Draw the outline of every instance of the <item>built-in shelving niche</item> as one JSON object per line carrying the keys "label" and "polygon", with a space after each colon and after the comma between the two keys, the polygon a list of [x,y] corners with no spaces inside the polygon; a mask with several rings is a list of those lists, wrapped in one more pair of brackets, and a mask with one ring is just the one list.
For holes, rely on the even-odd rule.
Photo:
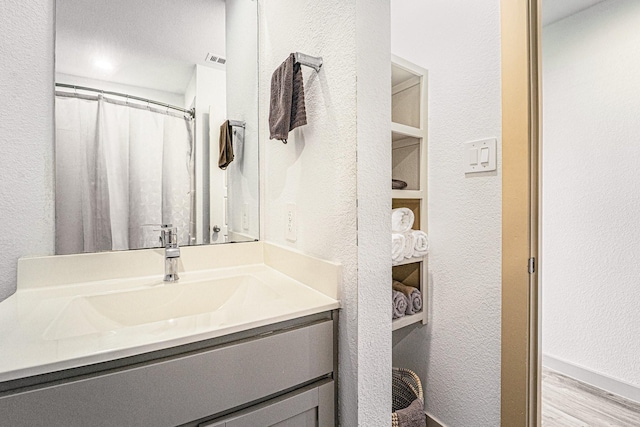
{"label": "built-in shelving niche", "polygon": [[[427,70],[396,56],[392,56],[391,90],[392,94],[392,122],[391,126],[392,160],[392,178],[404,181],[408,184],[404,189],[392,190],[392,208],[407,207],[413,211],[415,218],[413,229],[427,231],[427,89]],[[399,265],[393,267],[393,279],[418,288],[421,292],[423,299],[423,311],[393,320],[391,329],[395,330],[419,322],[427,324],[427,283],[428,257],[417,257],[403,260]]]}

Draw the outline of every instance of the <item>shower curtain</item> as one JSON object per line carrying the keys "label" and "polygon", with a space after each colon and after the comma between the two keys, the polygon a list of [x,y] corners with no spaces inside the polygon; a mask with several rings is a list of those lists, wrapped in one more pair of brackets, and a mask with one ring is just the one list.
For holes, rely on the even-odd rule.
{"label": "shower curtain", "polygon": [[62,254],[143,248],[159,246],[159,224],[170,223],[177,227],[179,244],[188,244],[193,212],[192,208],[193,144],[193,120],[161,111],[137,107],[100,97],[56,94],[56,254]]}

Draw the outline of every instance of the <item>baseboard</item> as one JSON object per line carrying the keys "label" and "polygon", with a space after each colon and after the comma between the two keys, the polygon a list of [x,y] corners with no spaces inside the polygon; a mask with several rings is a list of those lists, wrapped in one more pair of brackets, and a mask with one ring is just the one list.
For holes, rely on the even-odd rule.
{"label": "baseboard", "polygon": [[613,394],[620,396],[638,403],[640,403],[640,388],[636,386],[608,376],[588,369],[549,355],[545,354],[542,357],[542,364],[543,366],[585,383],[599,388]]}
{"label": "baseboard", "polygon": [[427,419],[427,427],[446,427],[445,425],[435,418],[430,415],[431,414],[426,413]]}

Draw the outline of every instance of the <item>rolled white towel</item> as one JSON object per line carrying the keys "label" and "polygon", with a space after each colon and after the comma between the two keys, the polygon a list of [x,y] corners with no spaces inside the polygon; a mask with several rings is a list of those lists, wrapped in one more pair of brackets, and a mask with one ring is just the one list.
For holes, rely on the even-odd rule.
{"label": "rolled white towel", "polygon": [[407,233],[403,233],[403,234],[405,238],[405,242],[403,250],[403,257],[407,259],[411,258],[415,256],[415,237],[413,233],[411,232],[405,232]]}
{"label": "rolled white towel", "polygon": [[403,260],[404,256],[405,240],[405,235],[400,233],[392,233],[392,264],[396,264]]}
{"label": "rolled white towel", "polygon": [[426,233],[420,230],[414,230],[412,232],[414,243],[414,254],[413,256],[417,257],[426,256],[429,252],[429,246],[428,237]]}
{"label": "rolled white towel", "polygon": [[414,221],[414,214],[410,209],[406,208],[398,208],[392,210],[392,233],[403,233],[408,231],[412,228]]}

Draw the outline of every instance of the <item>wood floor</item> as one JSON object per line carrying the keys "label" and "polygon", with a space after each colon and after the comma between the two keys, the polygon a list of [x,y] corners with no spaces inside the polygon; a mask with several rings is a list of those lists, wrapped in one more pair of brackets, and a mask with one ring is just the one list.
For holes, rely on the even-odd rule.
{"label": "wood floor", "polygon": [[543,367],[542,392],[542,427],[581,427],[585,426],[594,427],[614,426],[625,427],[640,427],[640,404],[633,402],[560,374]]}

